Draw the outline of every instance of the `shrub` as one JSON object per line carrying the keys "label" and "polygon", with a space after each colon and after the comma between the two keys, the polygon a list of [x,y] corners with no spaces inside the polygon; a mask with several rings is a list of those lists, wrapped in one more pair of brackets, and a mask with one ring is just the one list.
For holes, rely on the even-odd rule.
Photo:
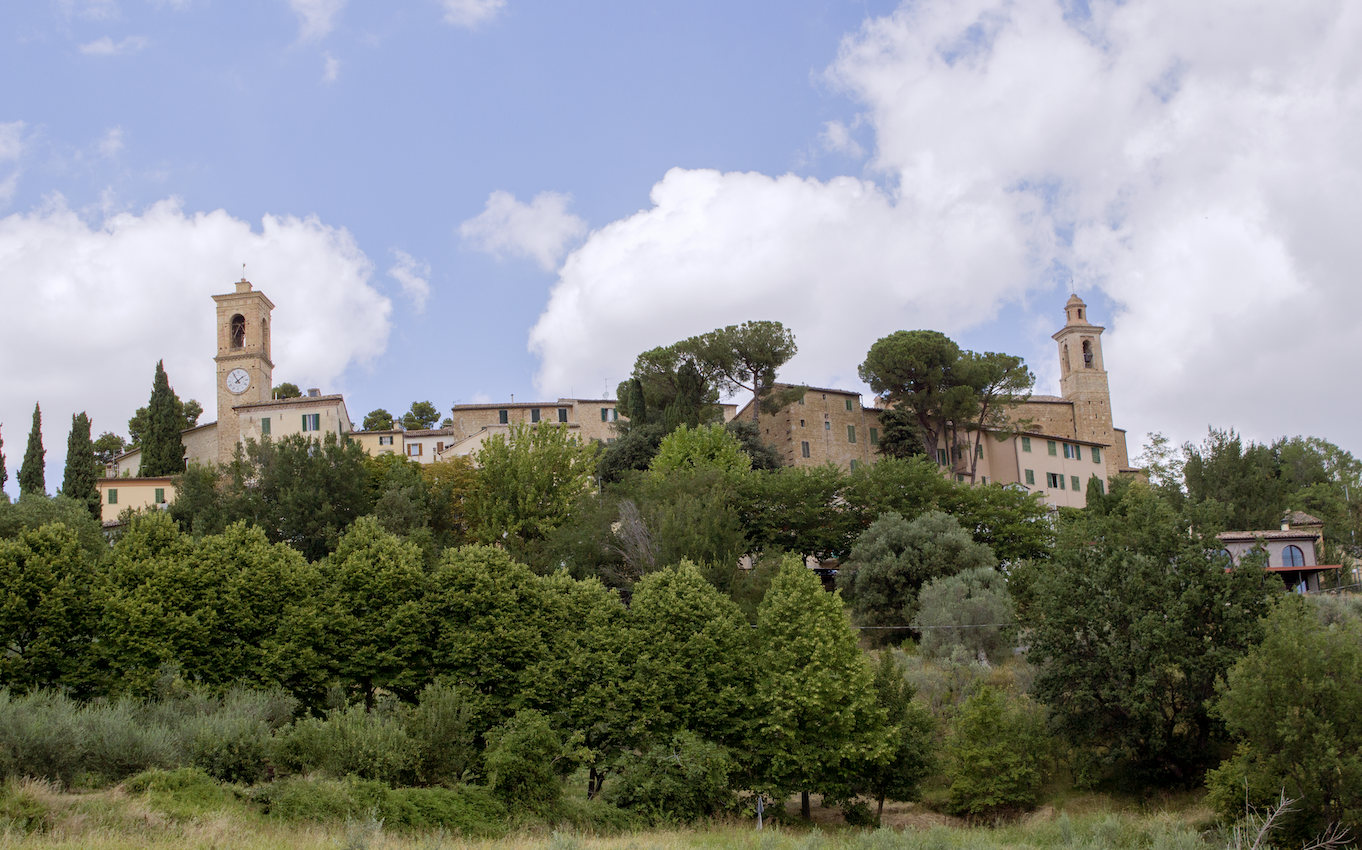
{"label": "shrub", "polygon": [[991,568],[977,568],[963,571],[957,575],[937,578],[924,585],[919,596],[919,612],[911,624],[922,632],[920,654],[933,659],[949,658],[957,647],[963,648],[970,657],[986,659],[995,665],[1011,654],[1014,613],[1013,603],[1002,574]]}
{"label": "shrub", "polygon": [[421,692],[418,705],[406,711],[404,718],[406,732],[417,748],[416,775],[420,783],[432,785],[453,785],[475,768],[478,756],[473,709],[463,689],[437,681],[429,685]]}
{"label": "shrub", "polygon": [[484,757],[490,787],[504,802],[524,804],[533,809],[541,809],[557,802],[562,796],[562,782],[556,766],[563,758],[563,743],[542,714],[533,710],[521,710],[510,720],[488,733]]}
{"label": "shrub", "polygon": [[467,837],[494,838],[505,834],[506,809],[486,788],[467,786],[452,788],[414,788],[392,789],[380,782],[351,778],[340,780],[317,778],[290,777],[260,787],[255,794],[268,815],[282,819],[333,822],[373,816],[390,828],[439,829],[453,830]]}
{"label": "shrub", "polygon": [[275,753],[280,765],[288,769],[304,772],[318,770],[337,778],[352,775],[394,784],[411,771],[418,757],[418,747],[408,736],[397,719],[377,712],[368,712],[362,705],[331,710],[325,719],[307,718],[298,721],[278,738]]}
{"label": "shrub", "polygon": [[152,768],[172,768],[180,765],[182,757],[179,738],[175,731],[163,724],[151,722],[144,715],[140,704],[129,698],[123,698],[111,704],[91,704],[80,711],[82,729],[81,744],[82,767],[91,774],[113,783]]}
{"label": "shrub", "polygon": [[986,816],[1032,807],[1043,778],[1041,767],[1046,741],[1043,713],[1025,697],[1011,697],[986,685],[965,703],[947,743],[949,792],[948,809],[956,815]]}
{"label": "shrub", "polygon": [[232,798],[226,789],[199,768],[188,767],[170,771],[155,769],[138,774],[127,781],[126,787],[129,791],[146,794],[155,808],[179,819],[187,819],[220,809]]}
{"label": "shrub", "polygon": [[711,816],[732,799],[728,779],[737,767],[725,748],[701,738],[690,731],[683,730],[676,733],[666,744],[653,746],[643,753],[625,757],[623,770],[618,779],[606,787],[606,799],[620,807],[636,811],[652,820],[687,822]]}
{"label": "shrub", "polygon": [[220,703],[209,704],[206,712],[187,721],[185,733],[187,750],[190,761],[215,779],[227,782],[255,782],[267,777],[271,766],[274,731],[288,724],[298,701],[281,690],[257,691],[238,688],[229,692]]}
{"label": "shrub", "polygon": [[0,834],[10,839],[15,832],[20,835],[49,832],[55,824],[56,819],[51,808],[44,799],[44,785],[39,782],[20,782],[10,778],[0,788]]}
{"label": "shrub", "polygon": [[81,768],[81,734],[79,708],[74,701],[62,694],[50,691],[39,691],[18,697],[13,697],[7,687],[0,690],[0,778],[42,778],[69,785]]}

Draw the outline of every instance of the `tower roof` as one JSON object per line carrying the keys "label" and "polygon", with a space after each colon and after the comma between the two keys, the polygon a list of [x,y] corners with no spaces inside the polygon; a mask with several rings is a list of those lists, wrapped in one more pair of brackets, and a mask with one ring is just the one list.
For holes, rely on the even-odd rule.
{"label": "tower roof", "polygon": [[1080,307],[1086,307],[1085,303],[1075,292],[1066,303],[1066,308],[1075,306]]}

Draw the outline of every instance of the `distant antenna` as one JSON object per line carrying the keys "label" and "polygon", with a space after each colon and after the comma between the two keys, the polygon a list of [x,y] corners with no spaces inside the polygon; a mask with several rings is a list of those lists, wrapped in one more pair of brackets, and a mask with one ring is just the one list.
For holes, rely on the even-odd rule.
{"label": "distant antenna", "polygon": [[243,262],[242,267],[243,270],[242,275],[242,281],[246,280],[246,263]]}

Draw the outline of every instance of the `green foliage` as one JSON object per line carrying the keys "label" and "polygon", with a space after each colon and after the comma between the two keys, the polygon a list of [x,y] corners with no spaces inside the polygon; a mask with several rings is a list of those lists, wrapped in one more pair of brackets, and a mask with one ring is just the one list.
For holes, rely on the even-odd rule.
{"label": "green foliage", "polygon": [[416,777],[421,784],[454,786],[473,771],[478,761],[477,734],[473,709],[465,689],[442,681],[429,684],[421,691],[417,705],[403,711],[406,734],[417,745],[418,757],[415,767]]}
{"label": "green foliage", "polygon": [[745,390],[754,394],[752,417],[754,424],[758,421],[759,409],[772,414],[804,395],[804,388],[798,387],[785,392],[773,393],[778,370],[797,353],[794,334],[777,321],[749,321],[740,325],[730,326],[678,343],[676,347],[690,357],[701,373],[713,375],[720,389],[734,392]]}
{"label": "green foliage", "polygon": [[1025,697],[1011,697],[990,687],[983,687],[966,702],[947,741],[949,796],[948,809],[956,815],[991,816],[1012,810],[1033,808],[1044,776],[1042,769],[1047,743],[1044,714]]}
{"label": "green foliage", "polygon": [[407,734],[399,718],[391,713],[368,711],[357,705],[331,710],[324,719],[313,717],[298,720],[278,738],[274,754],[281,767],[299,774],[320,771],[334,778],[353,776],[394,784],[410,776],[419,758],[419,747]]}
{"label": "green foliage", "polygon": [[649,469],[655,474],[665,474],[681,470],[716,469],[725,472],[741,473],[750,470],[752,462],[751,457],[743,451],[739,442],[731,432],[722,425],[717,423],[709,426],[699,426],[693,429],[684,424],[666,436],[661,442],[658,453],[653,459]]}
{"label": "green foliage", "polygon": [[184,449],[180,433],[186,427],[183,407],[170,385],[162,361],[158,361],[146,416],[146,430],[141,435],[142,456],[139,475],[147,477],[174,475],[185,470]]}
{"label": "green foliage", "polygon": [[543,810],[555,804],[562,796],[562,774],[566,762],[562,740],[539,711],[528,709],[519,711],[509,720],[488,733],[484,759],[488,776],[488,786],[502,801],[526,806],[532,810]]}
{"label": "green foliage", "polygon": [[394,419],[392,414],[382,408],[378,408],[369,412],[364,418],[362,424],[362,430],[368,431],[383,430],[392,430]]}
{"label": "green foliage", "polygon": [[129,792],[146,795],[154,808],[177,819],[186,820],[222,809],[231,797],[230,792],[205,772],[195,767],[186,767],[172,770],[154,768],[131,777],[124,785]]}
{"label": "green foliage", "polygon": [[1298,803],[1281,825],[1289,837],[1302,842],[1323,832],[1329,824],[1340,823],[1356,835],[1362,827],[1362,629],[1356,620],[1326,626],[1308,601],[1295,595],[1282,599],[1267,617],[1264,640],[1236,663],[1227,676],[1215,708],[1240,746],[1235,756],[1208,774],[1209,801],[1223,819],[1231,822],[1242,816],[1246,797],[1255,808],[1275,803],[1280,792]]}
{"label": "green foliage", "polygon": [[704,739],[691,732],[681,730],[663,743],[650,747],[645,751],[630,754],[625,760],[619,777],[606,792],[606,799],[618,806],[644,814],[651,822],[689,822],[712,816],[732,802],[730,776],[736,772],[736,765],[725,748]]}
{"label": "green foliage", "polygon": [[[1115,510],[1106,516],[1076,512],[1064,518],[1054,559],[1017,571],[1020,624],[1029,630],[1029,658],[1042,668],[1033,692],[1053,710],[1060,730],[1076,745],[1092,746],[1103,760],[1127,762],[1139,775],[1161,781],[1188,781],[1212,757],[1219,730],[1206,711],[1216,683],[1261,637],[1260,617],[1266,610],[1271,590],[1262,570],[1248,563],[1228,572],[1217,542],[1195,514],[1180,513],[1148,487],[1131,487]],[[1205,537],[1188,534],[1188,527],[1206,531]]]}
{"label": "green foliage", "polygon": [[284,382],[273,387],[272,392],[272,398],[280,400],[294,398],[301,398],[303,394],[301,390],[296,384],[289,382]]}
{"label": "green foliage", "polygon": [[274,733],[289,723],[298,704],[296,699],[279,689],[253,690],[235,685],[220,699],[198,697],[185,701],[192,712],[183,719],[180,733],[183,750],[189,762],[212,778],[225,782],[251,783],[267,779],[273,770]]}
{"label": "green foliage", "polygon": [[109,547],[100,522],[88,512],[84,504],[62,495],[48,498],[40,494],[29,494],[12,503],[0,499],[0,539],[16,539],[24,530],[35,530],[54,523],[60,523],[76,535],[80,546],[92,561],[99,561],[107,554]]}
{"label": "green foliage", "polygon": [[61,493],[85,504],[93,517],[99,518],[101,509],[97,483],[102,471],[96,458],[90,436],[91,427],[89,417],[83,412],[73,416],[71,429],[68,439],[66,463]]}
{"label": "green foliage", "polygon": [[751,470],[774,470],[780,468],[785,464],[775,444],[766,442],[762,438],[760,428],[755,424],[745,420],[734,419],[726,424],[725,428],[737,439],[742,450],[751,460]]}
{"label": "green foliage", "polygon": [[661,423],[651,423],[630,428],[612,443],[607,444],[601,454],[597,472],[603,481],[609,483],[619,482],[629,470],[644,470],[648,469],[660,446],[665,430]]}
{"label": "green foliage", "polygon": [[[989,547],[975,542],[953,516],[932,510],[909,522],[896,513],[886,513],[874,522],[857,540],[845,569],[839,573],[838,582],[850,599],[854,616],[860,624],[875,626],[908,626],[917,612],[919,590],[931,579],[955,574],[965,570],[994,568],[998,562]],[[887,635],[885,639],[902,638],[906,632]]]}
{"label": "green foliage", "polygon": [[926,455],[922,429],[915,414],[907,407],[881,409],[879,413],[879,422],[880,432],[877,450],[881,456],[905,460]]}
{"label": "green foliage", "polygon": [[21,692],[62,681],[74,692],[84,696],[90,689],[89,653],[99,615],[98,604],[94,597],[95,561],[71,529],[59,522],[24,531],[11,539],[0,539],[0,678],[0,684]]}
{"label": "green foliage", "polygon": [[402,427],[407,430],[419,430],[432,428],[439,419],[438,409],[429,401],[417,401],[412,403],[408,412],[404,414],[401,420]]}
{"label": "green foliage", "polygon": [[8,502],[8,495],[4,493],[4,488],[8,480],[8,470],[3,450],[3,438],[0,436],[0,502]]}
{"label": "green foliage", "polygon": [[935,768],[935,722],[930,712],[914,699],[916,689],[906,680],[905,671],[892,651],[882,651],[875,669],[873,685],[877,703],[885,713],[886,721],[891,729],[890,747],[881,757],[857,766],[852,770],[847,790],[848,794],[867,794],[877,800],[877,812],[864,825],[878,823],[886,799],[906,802],[921,799],[920,785]]}
{"label": "green foliage", "polygon": [[931,658],[949,658],[959,646],[971,657],[981,657],[996,665],[1012,653],[1015,617],[1014,606],[1003,575],[993,568],[984,567],[965,570],[955,575],[933,579],[923,586],[919,595],[918,612],[911,624],[922,633],[918,648],[924,656]]}
{"label": "green foliage", "polygon": [[280,819],[322,822],[342,822],[359,818],[376,818],[389,828],[399,829],[448,830],[470,838],[496,838],[505,834],[507,827],[507,810],[486,788],[465,785],[453,788],[390,788],[380,782],[352,777],[340,780],[315,777],[289,777],[260,788],[256,796],[269,816]]}
{"label": "green foliage", "polygon": [[18,474],[18,480],[21,494],[46,495],[45,474],[45,450],[42,443],[40,406],[35,403],[32,424],[23,461]]}
{"label": "green foliage", "polygon": [[101,467],[106,464],[111,463],[113,459],[127,450],[127,442],[119,435],[106,431],[93,441],[92,448],[97,462]]}
{"label": "green foliage", "polygon": [[849,767],[884,758],[893,746],[883,707],[877,704],[872,672],[846,620],[839,595],[824,592],[818,578],[795,557],[787,557],[761,604],[755,633],[757,677],[753,700],[755,726],[750,745],[761,787],[781,798],[796,790],[834,789],[845,784]]}
{"label": "green foliage", "polygon": [[566,520],[575,504],[586,492],[595,470],[596,445],[583,443],[566,428],[546,424],[535,427],[513,424],[508,439],[499,434],[488,438],[476,458],[480,468],[472,500],[478,538],[485,542],[496,542],[509,537],[521,542],[540,540]]}

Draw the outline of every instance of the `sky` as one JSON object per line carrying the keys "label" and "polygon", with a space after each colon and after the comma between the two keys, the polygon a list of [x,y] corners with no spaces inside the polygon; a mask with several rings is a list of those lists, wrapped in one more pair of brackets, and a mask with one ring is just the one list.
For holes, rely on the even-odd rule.
{"label": "sky", "polygon": [[1362,7],[1340,0],[1245,3],[1171,0],[828,0],[552,3],[523,0],[38,0],[0,5],[0,426],[12,497],[35,402],[42,404],[48,491],[59,488],[71,416],[88,411],[96,432],[119,432],[148,397],[158,359],[182,398],[198,398],[215,418],[213,302],[244,274],[274,302],[274,379],[343,394],[355,421],[377,406],[399,414],[417,399],[436,404],[611,395],[640,351],[744,320],[777,319],[795,332],[799,350],[783,380],[864,390],[856,371],[873,341],[898,329],[934,328],[972,349],[1021,354],[1037,376],[1036,393],[1059,391],[1053,334],[1072,291],[1084,297],[1103,334],[1115,418],[1137,456],[1148,432],[1198,442],[1209,427],[1234,428],[1254,440],[1313,434],[1362,452],[1353,372],[1362,338],[1362,186],[1357,139],[1362,137]]}

